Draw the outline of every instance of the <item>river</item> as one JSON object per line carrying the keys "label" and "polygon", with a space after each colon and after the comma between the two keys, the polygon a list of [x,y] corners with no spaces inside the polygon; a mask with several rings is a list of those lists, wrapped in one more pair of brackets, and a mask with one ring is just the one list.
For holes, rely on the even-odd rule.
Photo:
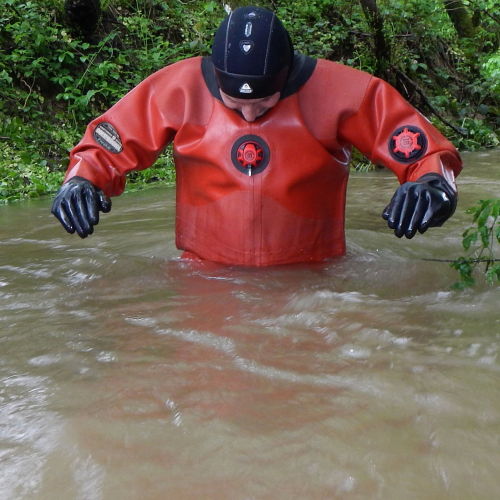
{"label": "river", "polygon": [[103,217],[94,235],[84,240],[66,234],[49,213],[49,198],[0,206],[0,496],[3,500],[252,499],[500,499],[500,289],[480,282],[473,290],[457,291],[450,288],[459,276],[446,263],[425,259],[452,259],[461,254],[461,234],[470,222],[464,210],[481,198],[497,197],[500,191],[499,150],[464,154],[466,168],[458,180],[460,199],[455,216],[443,226],[409,240],[395,238],[379,215],[396,187],[395,177],[384,171],[350,175],[347,214],[348,255],[322,264],[252,269],[181,261],[174,243],[174,189],[157,187],[115,198],[112,212]]}

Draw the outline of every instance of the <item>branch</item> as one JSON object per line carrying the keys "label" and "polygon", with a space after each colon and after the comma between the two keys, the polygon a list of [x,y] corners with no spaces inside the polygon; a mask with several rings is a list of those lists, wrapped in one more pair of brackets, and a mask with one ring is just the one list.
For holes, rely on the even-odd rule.
{"label": "branch", "polygon": [[440,112],[431,104],[428,98],[422,88],[402,71],[398,68],[393,67],[392,69],[416,90],[423,100],[425,104],[436,117],[453,130],[460,135],[464,137],[468,135],[466,130],[462,128],[458,127],[454,125],[442,116]]}
{"label": "branch", "polygon": [[498,24],[500,24],[500,18],[494,14],[492,14],[489,12],[485,10],[485,11],[481,12],[489,17]]}
{"label": "branch", "polygon": [[462,0],[444,0],[444,6],[452,23],[454,26],[456,31],[461,38],[470,38],[474,36],[475,30],[470,16]]}
{"label": "branch", "polygon": [[[466,259],[471,263],[485,263],[500,262],[500,259],[494,259],[482,258],[480,259]],[[430,262],[440,262],[451,263],[456,262],[457,259],[448,259],[428,258],[423,258],[419,260]]]}
{"label": "branch", "polygon": [[387,70],[390,65],[391,55],[391,48],[385,36],[384,29],[384,19],[378,8],[376,0],[359,0],[365,17],[370,27],[373,31],[374,51],[376,62],[375,75],[378,76],[387,78],[388,74]]}

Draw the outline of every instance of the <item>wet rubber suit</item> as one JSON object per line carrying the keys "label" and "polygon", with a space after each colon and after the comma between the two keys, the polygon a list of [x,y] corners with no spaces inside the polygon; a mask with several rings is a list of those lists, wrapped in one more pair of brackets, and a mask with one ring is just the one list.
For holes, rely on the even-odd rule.
{"label": "wet rubber suit", "polygon": [[[383,214],[398,237],[410,237],[430,226],[439,226],[452,214],[456,204],[455,176],[461,170],[461,160],[454,146],[387,83],[364,72],[332,62],[295,54],[292,69],[277,105],[253,122],[246,122],[241,115],[222,104],[210,58],[191,58],[168,66],[147,78],[105,113],[90,123],[82,140],[72,151],[65,181],[83,182],[81,178],[91,182],[103,200],[96,210],[109,211],[106,197],[122,194],[127,172],[149,167],[172,140],[176,172],[176,243],[178,248],[199,258],[227,264],[260,266],[321,260],[345,254],[344,213],[351,147],[355,146],[374,163],[384,165],[394,172],[402,185]],[[436,202],[438,208],[426,215],[420,225],[407,220],[391,220],[400,211],[421,185],[432,194],[429,206]],[[80,232],[80,228],[58,217],[69,232]],[[84,237],[93,230],[82,230]]]}

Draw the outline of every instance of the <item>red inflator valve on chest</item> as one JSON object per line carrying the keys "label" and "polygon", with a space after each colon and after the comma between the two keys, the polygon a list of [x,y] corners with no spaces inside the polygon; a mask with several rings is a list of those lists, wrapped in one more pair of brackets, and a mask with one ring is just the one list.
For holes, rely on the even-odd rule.
{"label": "red inflator valve on chest", "polygon": [[270,154],[269,148],[266,142],[260,137],[252,135],[248,135],[239,138],[233,145],[231,153],[233,165],[241,172],[249,176],[262,172],[267,166],[269,162]]}

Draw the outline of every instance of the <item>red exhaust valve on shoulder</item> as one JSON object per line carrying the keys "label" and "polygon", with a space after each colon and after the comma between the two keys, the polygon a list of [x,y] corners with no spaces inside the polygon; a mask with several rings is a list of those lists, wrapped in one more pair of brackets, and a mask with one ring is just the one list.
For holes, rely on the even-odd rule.
{"label": "red exhaust valve on shoulder", "polygon": [[394,132],[389,142],[389,151],[393,158],[399,161],[408,163],[415,161],[423,155],[426,149],[427,143],[427,139],[423,131],[414,126],[408,125],[399,128]]}

